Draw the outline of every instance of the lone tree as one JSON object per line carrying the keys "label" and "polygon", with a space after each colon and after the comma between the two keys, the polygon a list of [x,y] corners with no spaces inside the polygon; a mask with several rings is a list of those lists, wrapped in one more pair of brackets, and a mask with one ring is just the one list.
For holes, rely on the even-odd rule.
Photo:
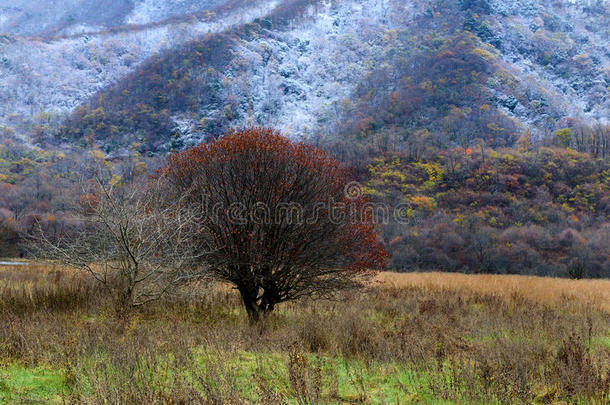
{"label": "lone tree", "polygon": [[202,278],[196,259],[205,252],[197,245],[197,254],[193,254],[191,232],[195,216],[177,200],[168,203],[158,200],[160,182],[153,182],[144,186],[115,184],[105,181],[98,176],[88,184],[75,211],[83,219],[77,229],[65,229],[52,239],[40,227],[31,237],[31,249],[39,258],[52,260],[89,273],[113,298],[117,317],[127,317],[131,309],[142,306],[178,289],[185,284]]}
{"label": "lone tree", "polygon": [[321,150],[306,144],[292,141],[272,129],[252,128],[232,132],[210,144],[203,144],[170,156],[168,163],[161,173],[168,186],[169,198],[181,198],[197,212],[198,244],[211,252],[203,257],[213,278],[232,283],[240,293],[252,323],[273,310],[276,304],[306,296],[323,296],[340,289],[357,286],[362,278],[383,267],[386,257],[384,249],[380,246],[371,208],[357,188],[346,195],[346,185],[354,185],[352,172]]}

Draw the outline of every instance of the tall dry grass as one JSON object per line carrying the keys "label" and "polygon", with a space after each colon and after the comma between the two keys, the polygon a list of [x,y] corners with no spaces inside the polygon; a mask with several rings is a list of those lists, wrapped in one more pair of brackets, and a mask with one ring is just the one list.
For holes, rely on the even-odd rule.
{"label": "tall dry grass", "polygon": [[[238,295],[231,289],[223,287],[211,290],[204,297],[163,300],[137,311],[127,323],[118,322],[112,315],[112,304],[101,290],[84,275],[64,269],[38,266],[0,268],[0,364],[19,364],[25,367],[44,366],[62,371],[65,389],[61,394],[64,403],[104,404],[173,403],[213,404],[276,403],[370,403],[375,393],[367,391],[363,376],[382,365],[387,369],[404,370],[422,378],[420,382],[405,380],[393,389],[405,398],[419,398],[420,403],[505,404],[546,403],[604,403],[610,399],[610,314],[595,282],[495,276],[467,276],[452,274],[381,274],[373,285],[361,291],[342,294],[334,300],[317,301],[307,300],[281,305],[265,323],[254,328],[249,324]],[[340,368],[348,364],[359,364],[349,369],[349,378],[359,389],[357,395],[348,397],[339,391]],[[247,369],[250,355],[256,356],[256,365]],[[394,403],[395,398],[386,398],[386,403]]]}
{"label": "tall dry grass", "polygon": [[426,272],[422,273],[405,273],[383,272],[376,277],[374,283],[383,287],[402,288],[416,287],[426,289],[441,289],[468,294],[479,294],[490,295],[505,298],[515,294],[539,304],[555,305],[572,300],[579,303],[593,306],[610,312],[610,280],[603,279],[587,280],[574,280],[558,278],[514,275],[486,275],[481,274],[469,275],[457,273]]}

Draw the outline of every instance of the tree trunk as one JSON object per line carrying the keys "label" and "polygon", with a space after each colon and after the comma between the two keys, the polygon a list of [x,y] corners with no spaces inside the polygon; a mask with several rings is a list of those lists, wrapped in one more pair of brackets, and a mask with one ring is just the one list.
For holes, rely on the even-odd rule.
{"label": "tree trunk", "polygon": [[275,305],[279,302],[278,295],[273,292],[275,291],[265,289],[263,294],[259,298],[259,290],[248,286],[238,285],[237,288],[241,295],[241,297],[251,323],[253,324],[258,322],[264,318],[274,310]]}
{"label": "tree trunk", "polygon": [[272,312],[277,301],[275,299],[273,294],[270,294],[266,289],[265,292],[262,297],[260,306],[263,310],[265,314]]}
{"label": "tree trunk", "polygon": [[251,291],[247,288],[238,286],[238,289],[241,295],[243,303],[249,317],[250,323],[254,324],[260,321],[262,315],[264,311],[256,301],[256,294]]}
{"label": "tree trunk", "polygon": [[119,292],[118,296],[115,303],[115,313],[118,319],[127,320],[133,308],[133,289],[129,289],[126,291]]}

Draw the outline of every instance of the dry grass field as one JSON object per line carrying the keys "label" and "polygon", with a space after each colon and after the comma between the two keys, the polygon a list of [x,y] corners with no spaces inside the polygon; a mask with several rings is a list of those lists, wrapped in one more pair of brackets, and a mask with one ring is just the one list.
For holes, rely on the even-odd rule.
{"label": "dry grass field", "polygon": [[366,289],[338,295],[335,300],[314,301],[306,300],[282,305],[260,325],[251,327],[235,291],[225,287],[211,288],[199,297],[164,299],[135,312],[128,321],[115,320],[108,296],[83,274],[56,267],[33,264],[29,266],[0,266],[0,403],[117,404],[350,404],[610,404],[610,282],[606,280],[575,281],[530,277],[445,274],[438,273],[380,274]]}
{"label": "dry grass field", "polygon": [[404,288],[443,289],[468,294],[483,294],[507,298],[514,294],[539,304],[556,305],[563,302],[575,301],[583,304],[587,304],[610,312],[610,280],[575,280],[556,278],[514,275],[468,275],[457,273],[401,273],[385,272],[379,274],[375,280],[378,284],[395,288]]}

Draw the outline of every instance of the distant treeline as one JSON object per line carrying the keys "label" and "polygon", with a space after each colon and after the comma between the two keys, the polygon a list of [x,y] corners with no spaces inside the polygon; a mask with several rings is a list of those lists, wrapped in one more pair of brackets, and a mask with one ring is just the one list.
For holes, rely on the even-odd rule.
{"label": "distant treeline", "polygon": [[[374,201],[393,207],[407,204],[407,224],[392,221],[383,228],[384,239],[392,256],[391,268],[403,270],[423,269],[483,273],[520,273],[580,277],[610,277],[610,252],[607,247],[610,242],[610,157],[608,153],[608,127],[559,130],[551,137],[535,143],[525,136],[518,140],[513,148],[488,148],[482,143],[439,150],[419,139],[423,134],[407,134],[396,129],[386,129],[364,139],[334,140],[325,146],[359,169],[366,190]],[[407,142],[394,143],[399,136],[407,137]],[[571,147],[594,153],[579,152]]]}
{"label": "distant treeline", "polygon": [[[478,145],[440,149],[424,144],[419,148],[403,142],[399,148],[393,146],[388,129],[366,138],[318,140],[324,147],[356,169],[364,190],[374,202],[389,207],[406,206],[406,221],[398,222],[391,219],[382,226],[383,242],[391,256],[390,268],[405,271],[424,269],[484,273],[511,273],[553,275],[572,277],[610,277],[610,253],[607,248],[610,235],[610,157],[592,156],[561,145],[566,139],[561,132],[549,145],[534,143],[524,136],[511,148],[488,148],[482,143]],[[133,149],[130,157],[109,161],[98,149],[84,150],[70,154],[31,149],[12,141],[5,141],[0,147],[0,257],[28,255],[22,244],[24,235],[40,224],[49,235],[59,234],[65,229],[79,226],[80,220],[75,213],[75,205],[87,198],[82,187],[97,165],[108,167],[117,175],[115,181],[126,182],[157,167],[162,158],[145,158]]]}

